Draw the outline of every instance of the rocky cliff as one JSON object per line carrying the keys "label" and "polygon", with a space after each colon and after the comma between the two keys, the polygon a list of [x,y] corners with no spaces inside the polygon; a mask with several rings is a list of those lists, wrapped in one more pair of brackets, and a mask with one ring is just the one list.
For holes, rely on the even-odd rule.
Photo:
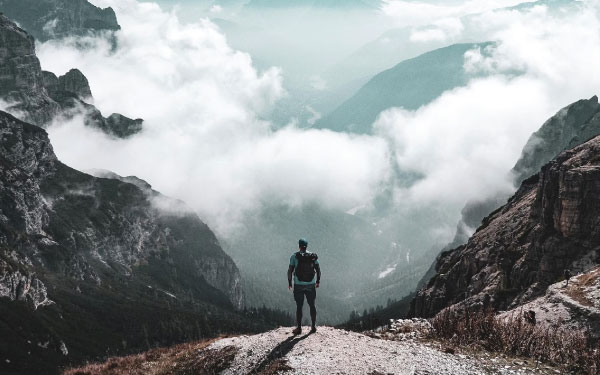
{"label": "rocky cliff", "polygon": [[435,275],[413,301],[410,313],[419,316],[431,316],[448,306],[457,304],[465,307],[482,306],[488,304],[498,310],[504,310],[516,307],[544,294],[549,286],[562,278],[565,269],[570,269],[575,273],[586,271],[600,261],[597,252],[600,242],[599,217],[600,199],[600,137],[595,137],[587,142],[563,153],[542,168],[541,172],[523,181],[515,195],[509,199],[508,203],[485,218],[481,226],[465,245],[441,254],[437,262]]}
{"label": "rocky cliff", "polygon": [[32,37],[6,17],[0,15],[0,97],[9,104],[8,109],[24,118],[38,124],[48,123],[59,111],[59,105],[50,98],[44,87],[41,67],[38,59],[35,54],[35,45]]}
{"label": "rocky cliff", "polygon": [[[589,99],[583,99],[564,107],[542,125],[538,131],[532,134],[524,148],[519,159],[510,173],[517,185],[527,178],[539,171],[543,165],[547,163],[563,151],[581,144],[600,133],[600,106],[596,95]],[[476,201],[470,201],[466,204],[461,213],[462,217],[458,224],[455,236],[451,243],[444,247],[440,252],[448,251],[466,243],[475,229],[481,225],[483,219],[490,213],[505,204],[510,195],[499,194],[490,198]],[[435,274],[435,262],[419,284],[419,288],[425,285]]]}
{"label": "rocky cliff", "polygon": [[105,31],[115,31],[120,29],[115,13],[111,8],[101,9],[91,4],[86,0],[0,0],[0,10],[10,18],[16,21],[25,29],[38,40],[42,41],[76,35],[83,35]]}
{"label": "rocky cliff", "polygon": [[[589,99],[582,99],[563,108],[541,126],[539,130],[532,134],[523,149],[520,158],[510,172],[517,186],[524,180],[539,171],[543,165],[547,163],[563,151],[579,145],[600,133],[600,106],[596,95]],[[454,240],[443,250],[448,250],[466,243],[471,234],[481,223],[484,217],[501,206],[508,200],[509,196],[501,194],[484,200],[468,202],[462,210],[462,217],[457,226],[457,230]]]}
{"label": "rocky cliff", "polygon": [[551,285],[547,290],[545,294],[515,309],[499,314],[503,319],[519,315],[526,311],[535,318],[536,322],[557,329],[565,329],[571,331],[577,331],[584,330],[590,333],[594,339],[600,339],[600,268],[596,267],[588,271],[577,275],[567,280],[561,281]]}
{"label": "rocky cliff", "polygon": [[216,334],[223,331],[250,331],[262,327],[260,322],[250,322],[235,309],[242,307],[240,276],[235,263],[223,251],[211,230],[181,202],[162,196],[141,180],[133,178],[99,178],[71,169],[57,160],[45,131],[37,126],[27,124],[4,112],[0,112],[0,315],[4,318],[0,330],[0,351],[5,358],[0,363],[0,373],[54,373],[59,366],[113,353],[126,352]]}
{"label": "rocky cliff", "polygon": [[531,136],[525,146],[521,156],[512,170],[517,186],[524,180],[539,171],[541,167],[561,152],[579,145],[600,133],[600,106],[597,95],[587,99],[582,99],[562,109],[542,125],[540,129]]}
{"label": "rocky cliff", "polygon": [[0,15],[0,99],[5,102],[4,109],[23,120],[41,126],[47,125],[59,115],[65,118],[70,118],[82,114],[85,125],[95,127],[114,137],[125,138],[142,131],[143,119],[131,119],[119,114],[113,114],[107,118],[103,117],[101,112],[95,107],[87,102],[93,97],[87,78],[78,69],[72,69],[64,75],[59,77],[50,72],[42,71],[39,61],[35,54],[35,45],[32,37],[12,21],[4,16]]}

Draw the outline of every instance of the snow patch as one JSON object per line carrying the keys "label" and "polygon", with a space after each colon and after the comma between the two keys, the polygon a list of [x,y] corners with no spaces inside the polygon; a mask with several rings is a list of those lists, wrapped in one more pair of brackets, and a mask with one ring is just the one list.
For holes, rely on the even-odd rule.
{"label": "snow patch", "polygon": [[396,270],[396,268],[397,264],[393,264],[395,265],[390,266],[379,274],[378,279],[380,279],[384,278],[394,271]]}

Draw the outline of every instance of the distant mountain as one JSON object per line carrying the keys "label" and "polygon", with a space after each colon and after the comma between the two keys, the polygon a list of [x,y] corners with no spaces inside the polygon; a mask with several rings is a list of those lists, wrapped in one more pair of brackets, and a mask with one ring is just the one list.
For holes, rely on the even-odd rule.
{"label": "distant mountain", "polygon": [[13,21],[4,16],[0,15],[0,64],[4,72],[0,78],[0,98],[8,104],[6,110],[25,121],[41,126],[47,125],[58,116],[69,118],[79,114],[83,114],[85,124],[99,129],[115,137],[125,138],[141,131],[143,119],[131,119],[119,114],[114,114],[105,119],[97,108],[85,101],[90,101],[92,94],[87,78],[77,69],[73,69],[61,77],[49,72],[42,71],[39,60],[35,54],[35,46],[33,38],[25,31],[17,26]]}
{"label": "distant mountain", "polygon": [[115,13],[112,8],[101,9],[91,4],[86,0],[0,0],[0,10],[8,17],[16,21],[36,39],[41,41],[75,35],[83,35],[105,31],[115,31],[120,29]]}
{"label": "distant mountain", "polygon": [[587,272],[599,264],[597,249],[600,244],[600,232],[597,225],[599,218],[600,198],[600,135],[583,144],[563,152],[553,160],[543,166],[540,172],[523,181],[518,191],[509,199],[508,203],[485,218],[483,223],[465,245],[441,254],[436,265],[436,273],[424,289],[419,291],[411,306],[411,313],[416,316],[431,316],[448,306],[459,308],[479,308],[487,304],[498,310],[512,309],[545,294],[551,284],[561,281],[565,269],[569,269],[573,274]]}
{"label": "distant mountain", "polygon": [[413,110],[432,101],[445,91],[458,87],[466,85],[470,77],[463,67],[464,63],[464,54],[468,51],[475,48],[484,48],[492,43],[480,43],[478,44],[458,44],[435,50],[402,62],[390,69],[376,75],[356,92],[352,97],[317,122],[314,127],[342,131],[367,134],[371,132],[371,126],[382,111],[393,107],[401,107],[408,110]]}
{"label": "distant mountain", "polygon": [[[457,43],[476,42],[481,41],[480,14],[470,14],[459,18],[463,30],[455,35],[434,24],[415,26],[404,26],[387,30],[376,38],[360,47],[321,74],[324,80],[334,87],[347,82],[348,78],[353,79],[369,78],[380,72],[391,68],[399,62],[438,48]],[[583,2],[575,0],[540,0],[538,1],[525,1],[517,6],[497,9],[496,11],[527,11],[536,6],[546,6],[549,13],[562,17],[568,16],[569,12],[579,9]],[[441,37],[423,38],[419,35],[433,35],[437,34]]]}
{"label": "distant mountain", "polygon": [[271,326],[256,315],[251,319],[238,310],[243,304],[240,274],[234,262],[221,248],[214,234],[184,203],[161,195],[143,181],[132,177],[123,178],[112,174],[102,174],[111,178],[98,178],[72,169],[57,160],[45,131],[39,127],[25,123],[4,112],[0,112],[0,266],[0,353],[0,374],[58,374],[58,367],[101,358],[109,354],[129,353],[226,332],[252,332]]}

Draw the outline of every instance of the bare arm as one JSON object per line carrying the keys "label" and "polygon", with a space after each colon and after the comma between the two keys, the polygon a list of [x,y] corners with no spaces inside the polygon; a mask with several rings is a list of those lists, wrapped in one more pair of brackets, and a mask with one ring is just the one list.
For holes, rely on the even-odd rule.
{"label": "bare arm", "polygon": [[316,284],[318,285],[320,284],[321,274],[320,266],[319,264],[315,264],[315,268],[317,276]]}
{"label": "bare arm", "polygon": [[292,277],[294,269],[294,266],[290,265],[288,269],[287,275],[288,279],[288,287],[291,288],[292,288]]}

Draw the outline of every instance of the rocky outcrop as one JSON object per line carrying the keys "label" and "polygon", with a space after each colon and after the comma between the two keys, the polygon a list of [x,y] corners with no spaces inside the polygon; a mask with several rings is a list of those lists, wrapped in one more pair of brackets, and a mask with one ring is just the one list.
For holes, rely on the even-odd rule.
{"label": "rocky outcrop", "polygon": [[54,73],[42,71],[43,83],[50,97],[59,102],[65,98],[76,97],[83,101],[84,100],[92,98],[92,93],[87,79],[79,69],[72,69],[61,77],[57,77]]}
{"label": "rocky outcrop", "polygon": [[543,124],[541,128],[530,137],[524,148],[520,158],[512,170],[517,186],[524,180],[539,171],[541,167],[561,152],[574,147],[586,141],[600,133],[600,106],[597,95],[589,99],[582,99],[562,109]]}
{"label": "rocky outcrop", "polygon": [[40,63],[35,54],[35,47],[33,38],[6,17],[0,15],[0,98],[8,104],[8,110],[16,114],[20,114],[24,119],[40,124],[48,123],[59,111],[59,105],[50,98],[44,87]]}
{"label": "rocky outcrop", "polygon": [[58,116],[67,119],[82,115],[85,125],[95,127],[114,137],[126,138],[142,131],[143,119],[131,119],[119,114],[113,114],[107,118],[103,117],[101,112],[94,106],[85,102],[92,99],[92,93],[87,79],[82,72],[76,69],[72,69],[63,76],[58,77],[53,73],[41,70],[40,63],[35,54],[35,46],[32,37],[5,16],[0,15],[0,97],[6,104],[5,109],[22,120],[41,126],[45,126]]}
{"label": "rocky outcrop", "polygon": [[[539,171],[541,167],[563,151],[581,144],[600,133],[600,106],[596,95],[587,100],[580,100],[564,108],[544,123],[538,131],[531,136],[523,150],[519,159],[510,173],[518,186],[524,180]],[[481,225],[483,219],[490,213],[502,206],[509,199],[509,194],[500,194],[481,200],[469,201],[462,210],[461,215],[453,241],[443,248],[441,252],[453,249],[466,243],[475,229]],[[424,285],[436,274],[433,265],[420,282],[419,287]]]}
{"label": "rocky outcrop", "polygon": [[0,298],[5,297],[13,301],[23,301],[29,303],[34,310],[39,307],[46,306],[55,303],[47,298],[47,289],[43,282],[38,279],[34,274],[29,274],[25,275],[18,271],[12,272],[8,269],[8,265],[5,261],[0,261]]}
{"label": "rocky outcrop", "polygon": [[114,113],[104,120],[103,125],[98,125],[107,133],[112,134],[120,138],[126,138],[142,131],[144,119],[131,119],[118,113]]}
{"label": "rocky outcrop", "polygon": [[570,278],[568,282],[566,280],[551,285],[543,296],[512,310],[502,313],[500,317],[507,318],[514,317],[526,312],[535,318],[536,324],[543,324],[553,328],[574,331],[586,330],[596,339],[600,338],[600,268],[595,268],[589,271]]}
{"label": "rocky outcrop", "polygon": [[116,16],[112,8],[101,9],[91,4],[86,0],[0,0],[0,10],[10,18],[16,21],[25,29],[38,40],[43,41],[77,35],[77,36],[91,34],[104,31],[115,31],[120,29]]}
{"label": "rocky outcrop", "polygon": [[[46,132],[39,127],[25,123],[4,112],[0,113],[0,314],[13,323],[0,326],[0,337],[14,337],[9,348],[3,347],[3,354],[22,370],[35,363],[40,368],[20,373],[53,373],[62,364],[93,358],[109,352],[131,351],[152,345],[162,345],[230,330],[252,331],[258,323],[249,321],[235,310],[243,307],[239,271],[229,256],[223,252],[214,234],[185,204],[161,195],[143,181],[133,177],[99,178],[72,169],[59,162],[54,154]],[[37,348],[39,356],[30,364],[22,361],[17,365],[20,354],[33,350],[28,342],[50,342],[50,350]],[[68,356],[63,355],[62,345],[68,347]],[[4,366],[11,366],[1,362],[0,372],[5,373]]]}
{"label": "rocky outcrop", "polygon": [[598,226],[600,202],[600,136],[563,153],[543,167],[540,173],[525,180],[514,196],[510,198],[507,204],[484,219],[483,224],[469,240],[467,244],[441,254],[437,262],[435,275],[413,301],[411,308],[412,316],[431,316],[448,306],[476,307],[488,304],[498,310],[504,310],[516,307],[544,294],[549,286],[562,278],[564,269],[569,268],[575,272],[580,272],[599,263],[596,251],[600,245],[600,230]]}

